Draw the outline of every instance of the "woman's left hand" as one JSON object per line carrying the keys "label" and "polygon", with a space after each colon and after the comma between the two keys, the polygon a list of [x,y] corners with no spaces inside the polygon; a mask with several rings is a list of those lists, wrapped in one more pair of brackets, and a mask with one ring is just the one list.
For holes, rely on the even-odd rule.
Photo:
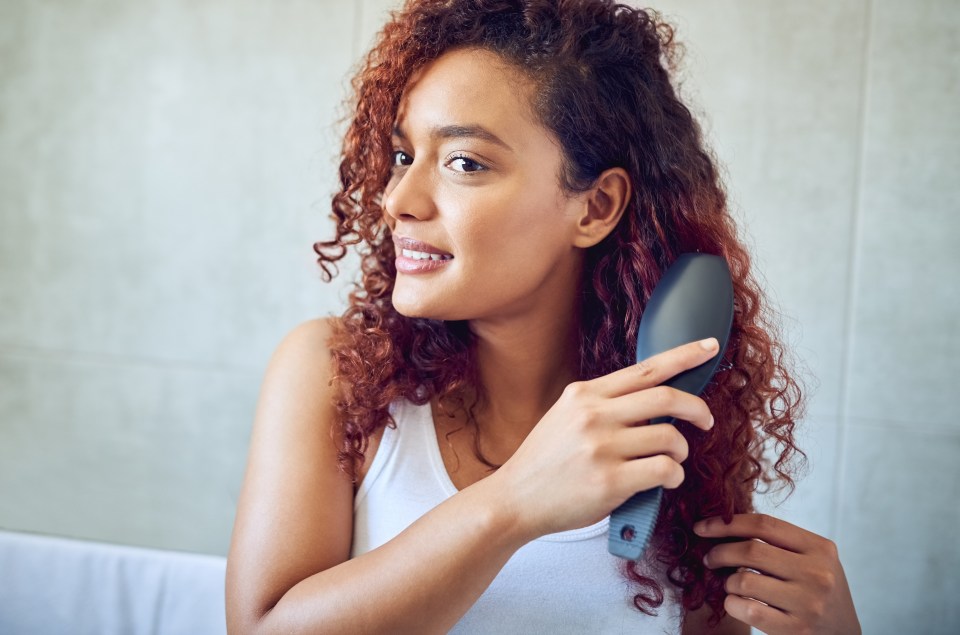
{"label": "woman's left hand", "polygon": [[729,615],[770,635],[807,633],[814,634],[860,634],[861,630],[848,586],[835,544],[827,539],[769,515],[751,513],[734,515],[730,524],[725,524],[720,517],[709,518],[694,524],[694,531],[699,536],[713,538],[740,538],[744,540],[719,544],[706,553],[704,561],[708,568],[733,567],[739,569],[727,579],[725,586],[727,592],[724,607]]}

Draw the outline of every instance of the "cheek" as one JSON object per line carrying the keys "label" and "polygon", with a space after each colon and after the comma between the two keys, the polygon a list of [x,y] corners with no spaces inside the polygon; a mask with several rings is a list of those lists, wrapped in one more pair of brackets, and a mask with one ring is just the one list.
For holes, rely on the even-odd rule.
{"label": "cheek", "polygon": [[566,237],[562,210],[542,200],[538,201],[529,196],[513,198],[494,207],[488,207],[483,213],[467,216],[460,228],[460,235],[471,257],[468,266],[472,271],[476,266],[488,282],[512,287],[516,285],[524,286],[532,279],[540,279],[547,270],[555,266],[557,260],[569,247]]}
{"label": "cheek", "polygon": [[549,241],[549,234],[557,230],[557,224],[551,222],[551,211],[544,206],[520,197],[498,197],[498,200],[478,201],[460,216],[457,229],[458,237],[474,256],[505,258],[528,246],[532,241]]}

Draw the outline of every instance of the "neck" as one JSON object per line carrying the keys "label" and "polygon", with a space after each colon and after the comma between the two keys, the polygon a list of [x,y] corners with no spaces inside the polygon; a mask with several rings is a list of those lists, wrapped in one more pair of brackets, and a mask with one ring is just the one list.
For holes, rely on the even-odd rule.
{"label": "neck", "polygon": [[476,359],[487,398],[477,417],[481,418],[485,443],[503,449],[514,450],[558,399],[566,386],[579,379],[579,317],[575,309],[574,294],[537,311],[505,318],[472,321],[470,327],[477,340]]}

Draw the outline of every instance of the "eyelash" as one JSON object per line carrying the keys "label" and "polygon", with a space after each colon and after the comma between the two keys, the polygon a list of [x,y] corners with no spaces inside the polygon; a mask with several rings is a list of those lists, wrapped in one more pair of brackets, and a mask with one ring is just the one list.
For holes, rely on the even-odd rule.
{"label": "eyelash", "polygon": [[448,165],[456,160],[460,160],[467,162],[476,166],[476,169],[472,170],[457,171],[466,174],[471,174],[484,171],[487,169],[484,165],[462,154],[458,154],[451,157],[450,158],[447,163]]}
{"label": "eyelash", "polygon": [[[446,163],[448,165],[455,161],[460,160],[467,162],[477,167],[472,170],[454,170],[462,174],[472,174],[484,171],[488,169],[485,165],[463,154],[456,154],[448,159]],[[400,163],[401,159],[401,155],[407,157],[412,161],[412,156],[401,150],[395,150],[393,153],[393,168],[408,167],[410,163],[406,164]]]}
{"label": "eyelash", "polygon": [[408,157],[410,156],[406,152],[399,150],[394,150],[392,154],[393,156],[393,160],[392,164],[394,168],[399,167],[407,167],[402,164],[398,162],[400,155],[404,155]]}

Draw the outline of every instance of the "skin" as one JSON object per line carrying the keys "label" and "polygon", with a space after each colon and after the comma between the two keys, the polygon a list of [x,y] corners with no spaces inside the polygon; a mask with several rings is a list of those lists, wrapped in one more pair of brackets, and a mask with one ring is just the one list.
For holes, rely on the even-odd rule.
{"label": "skin", "polygon": [[739,570],[728,578],[725,587],[728,594],[724,606],[730,615],[769,634],[790,633],[844,634],[861,632],[851,595],[835,544],[830,540],[765,514],[737,514],[728,525],[720,518],[709,518],[695,524],[694,531],[701,536],[715,538],[741,538],[745,540],[720,544],[706,554],[704,561],[709,568],[735,567]]}
{"label": "skin", "polygon": [[[559,185],[562,150],[529,111],[533,86],[489,51],[462,50],[446,53],[413,79],[403,97],[396,124],[395,169],[384,196],[385,219],[394,234],[420,239],[456,256],[445,268],[425,275],[398,274],[392,301],[403,315],[467,321],[478,339],[478,363],[491,406],[478,413],[487,451],[504,466],[486,477],[474,469],[459,491],[381,547],[351,559],[353,485],[337,473],[335,448],[339,442],[330,359],[315,352],[329,347],[330,322],[315,320],[294,329],[275,352],[264,380],[227,568],[227,620],[230,633],[314,632],[335,633],[445,633],[470,608],[518,548],[543,535],[594,524],[637,491],[659,485],[673,489],[681,484],[688,448],[682,435],[672,425],[636,425],[658,416],[673,416],[708,431],[714,423],[703,399],[658,384],[715,356],[718,347],[690,343],[589,382],[578,379],[575,352],[577,287],[585,250],[613,231],[630,198],[630,179],[619,167],[605,171],[589,191],[569,196]],[[755,609],[737,612],[736,588],[731,590],[729,615],[712,631],[706,627],[706,609],[686,615],[683,633],[748,633],[748,623],[771,618]],[[814,572],[818,566],[839,567],[839,561],[777,542]],[[791,580],[792,595],[825,599],[819,576]],[[823,607],[823,622],[843,626],[836,618],[853,612],[842,600]],[[450,126],[484,130],[505,142],[501,145],[479,135],[438,135]],[[772,605],[795,611],[781,587],[769,590]],[[729,548],[716,554],[717,562],[738,561],[739,553]],[[751,538],[747,524],[733,524],[729,535]],[[789,535],[804,531],[784,523],[776,528]]]}
{"label": "skin", "polygon": [[[561,154],[554,140],[533,122],[528,96],[533,88],[490,52],[455,52],[430,67],[430,72],[413,80],[397,117],[395,168],[385,193],[386,220],[393,233],[423,240],[456,256],[443,271],[426,275],[397,275],[392,303],[402,315],[449,320],[468,319],[479,340],[478,358],[484,384],[496,409],[483,421],[491,439],[507,439],[502,449],[515,448],[569,383],[577,379],[572,345],[577,332],[573,309],[584,248],[597,242],[612,229],[622,212],[618,209],[591,209],[593,215],[581,221],[587,198],[567,198],[557,185]],[[505,142],[508,147],[477,137],[435,139],[429,131],[453,124],[479,124]],[[630,184],[622,171],[613,171],[603,187],[619,200],[625,198]],[[466,73],[461,72],[474,56],[482,62]],[[508,87],[519,88],[525,93],[519,100]]]}

